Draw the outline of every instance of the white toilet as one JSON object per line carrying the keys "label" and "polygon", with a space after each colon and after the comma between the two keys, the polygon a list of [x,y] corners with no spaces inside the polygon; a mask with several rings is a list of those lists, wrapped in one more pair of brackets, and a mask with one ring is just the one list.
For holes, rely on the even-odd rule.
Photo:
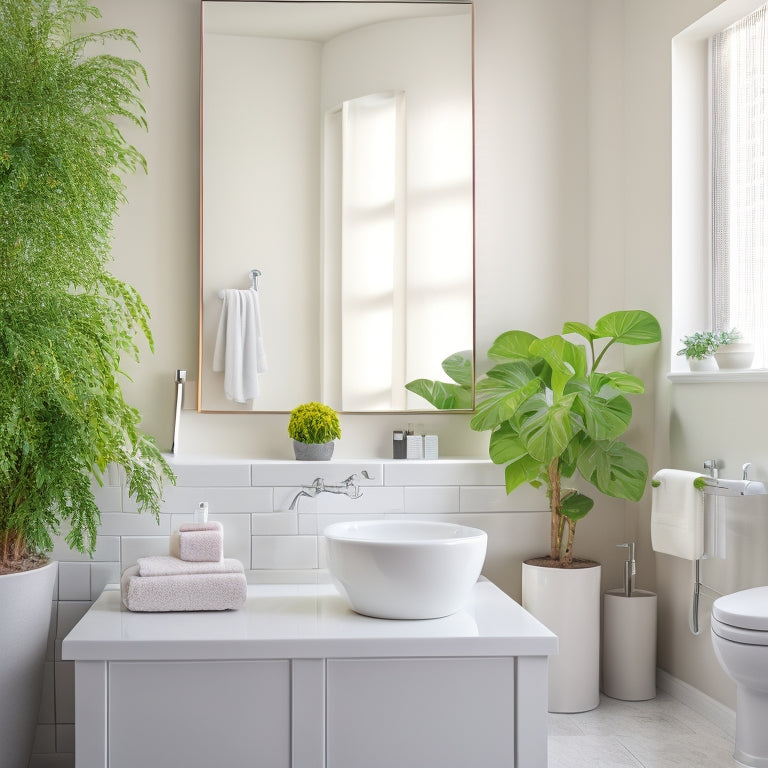
{"label": "white toilet", "polygon": [[734,593],[718,598],[712,606],[711,629],[714,651],[722,667],[737,685],[736,737],[734,758],[740,763],[751,768],[768,768],[768,585]]}

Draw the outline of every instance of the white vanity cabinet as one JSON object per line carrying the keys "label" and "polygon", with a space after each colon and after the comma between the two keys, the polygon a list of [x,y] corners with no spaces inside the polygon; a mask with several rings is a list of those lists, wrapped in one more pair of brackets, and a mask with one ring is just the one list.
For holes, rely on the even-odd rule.
{"label": "white vanity cabinet", "polygon": [[236,768],[512,768],[547,768],[547,657],[558,650],[556,637],[491,583],[482,579],[465,609],[450,617],[426,621],[387,621],[355,615],[332,585],[251,585],[245,609],[236,612],[149,614],[131,613],[122,608],[118,590],[106,590],[63,642],[62,657],[76,661],[76,768],[147,768],[229,766]]}

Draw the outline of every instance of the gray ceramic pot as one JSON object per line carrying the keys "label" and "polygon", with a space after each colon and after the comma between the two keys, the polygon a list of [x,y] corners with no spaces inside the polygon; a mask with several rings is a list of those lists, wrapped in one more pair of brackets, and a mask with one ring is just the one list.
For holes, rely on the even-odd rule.
{"label": "gray ceramic pot", "polygon": [[313,461],[330,460],[332,456],[335,444],[333,441],[317,444],[312,444],[302,443],[295,440],[293,442],[295,457],[298,460]]}

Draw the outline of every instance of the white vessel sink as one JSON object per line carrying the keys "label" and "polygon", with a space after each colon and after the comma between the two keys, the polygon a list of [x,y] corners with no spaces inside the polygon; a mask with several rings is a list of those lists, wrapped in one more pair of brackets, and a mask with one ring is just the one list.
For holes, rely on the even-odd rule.
{"label": "white vessel sink", "polygon": [[332,524],[325,529],[324,534],[327,540],[329,569],[339,588],[356,612],[373,617],[391,619],[428,619],[446,616],[456,612],[462,608],[480,574],[486,554],[487,534],[479,529],[451,523],[414,521],[357,521]]}

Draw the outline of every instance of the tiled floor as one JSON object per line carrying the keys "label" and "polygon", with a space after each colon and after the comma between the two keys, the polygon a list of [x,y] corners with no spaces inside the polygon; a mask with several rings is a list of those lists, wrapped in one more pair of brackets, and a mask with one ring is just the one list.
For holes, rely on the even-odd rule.
{"label": "tiled floor", "polygon": [[733,759],[733,739],[711,722],[663,691],[659,691],[656,699],[645,702],[623,702],[601,695],[600,707],[585,714],[549,714],[549,768],[729,768],[740,765]]}

